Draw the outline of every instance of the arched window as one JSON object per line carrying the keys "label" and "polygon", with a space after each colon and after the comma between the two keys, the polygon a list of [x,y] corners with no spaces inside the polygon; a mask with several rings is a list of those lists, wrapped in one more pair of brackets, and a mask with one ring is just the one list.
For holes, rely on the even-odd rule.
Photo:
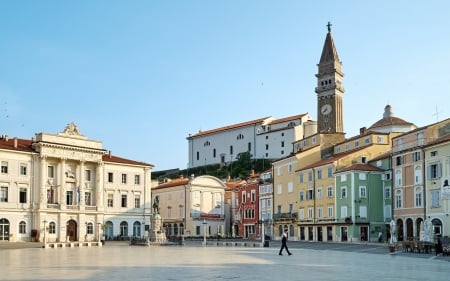
{"label": "arched window", "polygon": [[93,224],[94,223],[90,222],[88,224],[87,222],[86,228],[87,226],[86,233],[89,234],[93,234]]}
{"label": "arched window", "polygon": [[141,235],[141,223],[137,221],[135,221],[133,225],[133,236],[136,237],[140,237]]}
{"label": "arched window", "polygon": [[108,240],[112,238],[113,236],[113,223],[111,221],[107,221],[104,226],[104,235],[106,240]]}
{"label": "arched window", "polygon": [[48,233],[51,234],[55,234],[56,232],[56,223],[54,222],[50,222],[49,224]]}
{"label": "arched window", "polygon": [[26,225],[25,221],[21,221],[19,224],[19,234],[26,234]]}
{"label": "arched window", "polygon": [[120,236],[123,237],[127,237],[128,235],[128,223],[126,221],[122,221],[120,224]]}

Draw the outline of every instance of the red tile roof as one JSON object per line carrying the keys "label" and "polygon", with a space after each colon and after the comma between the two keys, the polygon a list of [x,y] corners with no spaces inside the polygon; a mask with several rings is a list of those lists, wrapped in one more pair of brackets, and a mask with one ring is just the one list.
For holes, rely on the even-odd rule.
{"label": "red tile roof", "polygon": [[[32,146],[32,141],[30,140],[15,138],[7,138],[4,137],[0,138],[0,149],[11,150],[17,151],[30,152],[30,154],[33,150],[31,144]],[[15,146],[15,142],[17,142],[17,146]]]}
{"label": "red tile roof", "polygon": [[136,165],[149,166],[154,167],[154,165],[148,163],[137,161],[127,159],[115,156],[113,155],[105,154],[102,156],[102,160],[105,162],[109,162],[125,164]]}
{"label": "red tile roof", "polygon": [[196,134],[191,135],[186,139],[192,139],[194,138],[216,133],[225,131],[242,127],[246,127],[246,126],[259,124],[271,117],[265,117],[263,118],[262,118],[250,121],[240,123],[223,127],[205,131],[200,131]]}
{"label": "red tile roof", "polygon": [[355,164],[344,168],[337,171],[335,172],[337,173],[349,171],[369,171],[380,172],[385,171],[377,167],[371,166],[373,165],[363,164]]}

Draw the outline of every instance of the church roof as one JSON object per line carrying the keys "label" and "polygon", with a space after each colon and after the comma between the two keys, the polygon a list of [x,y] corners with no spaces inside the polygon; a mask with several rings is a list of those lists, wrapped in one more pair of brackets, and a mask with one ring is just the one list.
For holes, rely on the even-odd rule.
{"label": "church roof", "polygon": [[368,130],[372,130],[375,129],[388,127],[393,126],[406,126],[410,127],[411,126],[415,126],[414,124],[406,121],[400,118],[394,116],[394,113],[392,112],[392,108],[390,105],[386,105],[385,108],[384,115],[383,113],[383,118],[377,121],[372,125],[370,126]]}
{"label": "church roof", "polygon": [[319,64],[327,63],[329,62],[340,61],[338,55],[331,32],[331,24],[329,23],[328,27],[329,27],[325,42],[323,48]]}

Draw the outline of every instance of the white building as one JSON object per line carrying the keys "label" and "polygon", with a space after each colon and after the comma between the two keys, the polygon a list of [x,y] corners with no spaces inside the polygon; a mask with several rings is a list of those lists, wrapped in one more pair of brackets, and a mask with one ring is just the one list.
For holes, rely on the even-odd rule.
{"label": "white building", "polygon": [[167,238],[176,237],[181,235],[190,236],[196,236],[200,237],[214,235],[212,236],[222,235],[226,232],[225,227],[225,211],[224,198],[226,185],[220,179],[210,176],[198,176],[200,177],[173,179],[157,186],[152,189],[152,203],[158,198],[159,205],[159,211],[154,210],[153,213],[159,212],[163,221],[163,227]]}
{"label": "white building", "polygon": [[91,140],[81,134],[75,124],[71,122],[62,133],[55,134],[39,133],[31,140],[27,140],[15,138],[11,139],[4,135],[0,139],[0,158],[1,162],[0,185],[0,241],[38,241],[57,242],[80,241],[98,241],[103,236],[109,238],[116,237],[143,236],[145,227],[150,225],[151,173],[153,165],[117,157],[112,155],[102,148],[102,142]]}
{"label": "white building", "polygon": [[317,129],[316,122],[312,121],[309,113],[278,119],[268,117],[254,120],[210,130],[206,131],[201,131],[187,137],[188,143],[189,159],[188,168],[213,164],[226,164],[235,161],[238,154],[244,152],[250,152],[253,159],[276,159],[284,157],[290,154],[293,150],[292,143],[305,137],[316,133]]}

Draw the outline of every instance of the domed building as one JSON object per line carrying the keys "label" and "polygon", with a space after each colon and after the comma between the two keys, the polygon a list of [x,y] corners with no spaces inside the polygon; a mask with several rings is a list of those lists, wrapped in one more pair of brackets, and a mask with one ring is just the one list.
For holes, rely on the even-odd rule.
{"label": "domed building", "polygon": [[397,132],[407,132],[417,128],[415,124],[408,122],[400,118],[394,116],[391,105],[387,104],[385,107],[383,115],[383,118],[379,120],[369,127],[368,130],[382,133]]}

